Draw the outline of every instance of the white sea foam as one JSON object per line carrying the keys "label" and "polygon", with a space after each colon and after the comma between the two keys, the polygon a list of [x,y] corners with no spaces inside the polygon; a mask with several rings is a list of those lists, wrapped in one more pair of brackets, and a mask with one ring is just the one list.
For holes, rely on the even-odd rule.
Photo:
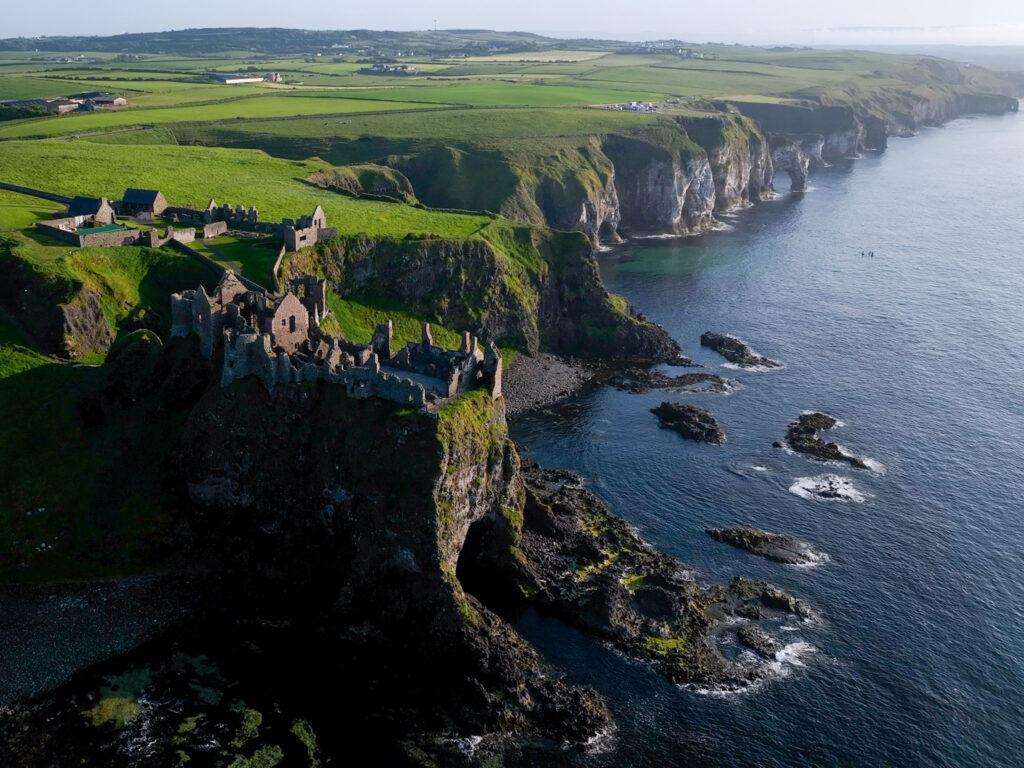
{"label": "white sea foam", "polygon": [[457,738],[446,740],[450,743],[454,744],[459,751],[464,755],[471,758],[475,753],[483,740],[483,737],[479,735],[471,735],[467,737]]}
{"label": "white sea foam", "polygon": [[[792,493],[802,498],[820,501],[833,501],[862,503],[869,495],[857,489],[849,478],[836,475],[829,474],[812,477],[797,478],[788,489]],[[823,497],[820,492],[826,489],[836,492],[834,496]]]}
{"label": "white sea foam", "polygon": [[804,563],[797,563],[791,564],[791,567],[805,569],[813,568],[827,563],[831,561],[830,557],[827,553],[809,552],[805,554],[809,559],[809,561]]}
{"label": "white sea foam", "polygon": [[[614,748],[615,742],[615,728],[614,726],[601,730],[586,740],[583,746],[584,753],[592,755],[608,753]],[[567,741],[562,747],[568,749],[574,745]]]}
{"label": "white sea foam", "polygon": [[754,465],[750,468],[755,471],[760,472],[767,472],[769,471],[767,467],[759,465]]}
{"label": "white sea foam", "polygon": [[804,641],[795,641],[786,645],[776,653],[773,659],[767,661],[749,649],[740,655],[739,659],[750,666],[763,670],[765,674],[745,685],[733,688],[687,684],[679,686],[691,692],[715,698],[727,698],[754,693],[773,680],[788,677],[794,670],[806,667],[806,658],[818,651],[813,645]]}
{"label": "white sea foam", "polygon": [[886,469],[882,463],[875,459],[866,457],[862,459],[869,469],[877,474],[886,474]]}
{"label": "white sea foam", "polygon": [[805,661],[806,657],[816,652],[816,648],[809,643],[802,641],[796,641],[785,646],[775,654],[774,660],[769,662],[768,666],[779,676],[785,676],[791,672],[793,668],[802,668],[806,666]]}
{"label": "white sea foam", "polygon": [[784,369],[785,365],[781,364],[774,366],[763,366],[759,365],[749,366],[744,366],[730,362],[722,363],[722,367],[734,370],[740,370],[746,372],[752,372],[756,373]]}

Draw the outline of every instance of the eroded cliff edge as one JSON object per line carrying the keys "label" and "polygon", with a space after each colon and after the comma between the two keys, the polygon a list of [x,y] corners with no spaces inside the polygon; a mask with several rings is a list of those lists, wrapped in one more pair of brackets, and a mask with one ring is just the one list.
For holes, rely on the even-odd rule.
{"label": "eroded cliff edge", "polygon": [[341,296],[381,296],[396,301],[420,315],[456,329],[490,337],[533,354],[539,351],[590,358],[628,358],[668,362],[678,361],[682,350],[661,327],[641,318],[623,298],[607,293],[599,276],[593,245],[580,233],[556,232],[543,227],[517,226],[501,230],[490,240],[482,238],[455,241],[430,238],[391,238],[359,236],[337,238],[298,253],[284,264],[283,277],[317,273],[327,279],[329,289]]}
{"label": "eroded cliff edge", "polygon": [[447,757],[459,764],[481,764],[498,755],[509,764],[536,764],[537,750],[557,755],[565,746],[581,750],[613,725],[598,693],[562,682],[508,622],[525,605],[554,614],[655,668],[674,682],[736,687],[761,679],[765,669],[728,659],[718,650],[716,632],[786,613],[810,619],[810,608],[765,583],[739,579],[724,587],[703,588],[685,565],[654,550],[569,474],[522,466],[507,431],[503,403],[482,390],[464,395],[434,417],[374,398],[352,399],[330,384],[280,385],[271,393],[253,378],[205,390],[195,339],[175,339],[159,354],[171,371],[158,378],[133,376],[126,367],[101,398],[106,419],[141,399],[170,397],[166,381],[188,379],[190,412],[163,472],[189,569],[208,584],[207,601],[190,628],[87,671],[53,694],[7,709],[0,716],[0,748],[18,756],[13,765],[34,766],[87,758],[109,765],[163,764],[190,758],[254,759],[261,754],[335,754],[362,736],[334,723],[340,712],[412,765]]}
{"label": "eroded cliff edge", "polygon": [[[398,190],[394,196],[434,207],[493,211],[515,221],[585,234],[592,243],[613,242],[630,235],[695,233],[718,225],[714,215],[771,197],[776,170],[789,173],[792,190],[804,189],[809,168],[886,147],[889,136],[910,136],[924,126],[941,124],[963,115],[1017,111],[1017,100],[1006,94],[979,92],[952,63],[924,58],[913,73],[921,87],[876,85],[780,95],[778,101],[695,101],[657,115],[638,116],[635,125],[608,133],[586,132],[494,139],[401,137],[317,138],[297,137],[285,147],[271,134],[222,126],[194,130],[186,126],[174,129],[177,141],[258,148],[293,158],[317,157],[341,167],[337,174],[348,176],[372,166],[388,176],[388,185],[368,185],[367,190]],[[353,184],[330,182],[331,174],[320,174],[310,180],[351,193]]]}

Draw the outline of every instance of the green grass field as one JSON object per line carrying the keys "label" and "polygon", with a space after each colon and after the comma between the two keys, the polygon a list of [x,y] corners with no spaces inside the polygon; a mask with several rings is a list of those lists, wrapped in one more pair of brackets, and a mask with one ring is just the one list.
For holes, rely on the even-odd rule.
{"label": "green grass field", "polygon": [[236,237],[229,235],[223,235],[205,243],[196,245],[204,246],[211,257],[233,270],[241,273],[264,286],[274,289],[273,267],[278,257],[281,245],[281,241],[270,237],[252,238]]}
{"label": "green grass field", "polygon": [[[271,221],[287,217],[295,218],[310,213],[318,203],[324,206],[329,226],[337,226],[340,232],[380,234],[402,237],[410,233],[427,233],[454,238],[468,238],[492,221],[486,216],[424,210],[403,204],[357,200],[324,190],[302,181],[310,174],[325,167],[322,162],[277,160],[260,151],[158,145],[122,146],[89,142],[41,141],[0,141],[0,165],[4,181],[25,185],[43,185],[61,194],[119,197],[127,186],[160,189],[172,204],[204,207],[212,196],[222,203],[256,205],[263,219]],[[47,167],[45,177],[40,176],[38,168]]]}
{"label": "green grass field", "polygon": [[36,221],[45,220],[52,217],[64,209],[61,205],[50,201],[3,190],[0,190],[0,232],[23,229],[32,226]]}
{"label": "green grass field", "polygon": [[[0,123],[0,139],[90,133],[140,124],[163,125],[182,123],[260,119],[317,114],[337,115],[382,110],[406,110],[435,104],[486,107],[567,107],[640,100],[659,101],[669,98],[743,99],[764,101],[813,97],[827,93],[974,83],[998,88],[995,78],[981,67],[950,72],[918,56],[894,56],[867,52],[770,49],[729,46],[699,46],[715,59],[691,60],[668,54],[644,55],[606,51],[550,50],[496,55],[444,62],[423,58],[410,61],[422,71],[416,77],[384,77],[360,74],[363,64],[351,56],[328,57],[235,55],[215,57],[148,56],[135,64],[105,59],[90,65],[58,65],[10,56],[0,68],[0,99],[64,95],[91,89],[125,93],[132,107],[116,111]],[[226,86],[210,83],[209,72],[250,69],[278,71],[303,87],[270,84]],[[474,125],[467,125],[467,136],[474,136]]]}

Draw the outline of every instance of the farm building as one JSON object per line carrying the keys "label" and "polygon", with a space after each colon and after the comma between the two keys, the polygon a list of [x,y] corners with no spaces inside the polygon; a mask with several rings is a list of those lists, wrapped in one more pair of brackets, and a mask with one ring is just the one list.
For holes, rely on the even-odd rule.
{"label": "farm building", "polygon": [[159,191],[128,188],[119,204],[119,214],[131,216],[147,213],[154,215],[158,215],[164,212],[168,206],[166,199]]}
{"label": "farm building", "polygon": [[234,73],[217,73],[210,76],[215,80],[223,84],[231,85],[236,84],[243,84],[264,82],[264,75],[257,75]]}
{"label": "farm building", "polygon": [[115,213],[113,208],[105,198],[94,199],[96,198],[74,197],[70,203],[66,213],[67,217],[89,216],[98,224],[109,225],[115,223]]}

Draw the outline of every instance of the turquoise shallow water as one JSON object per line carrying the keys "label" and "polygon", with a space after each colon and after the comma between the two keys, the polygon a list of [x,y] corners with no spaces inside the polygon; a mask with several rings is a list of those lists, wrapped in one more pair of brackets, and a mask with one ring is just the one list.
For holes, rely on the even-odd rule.
{"label": "turquoise shallow water", "polygon": [[[732,228],[694,238],[629,242],[601,255],[607,285],[667,329],[696,361],[743,382],[734,395],[627,394],[604,388],[584,396],[572,415],[521,419],[512,429],[526,453],[542,463],[581,471],[594,490],[656,545],[694,565],[703,581],[722,581],[740,573],[768,578],[815,605],[827,617],[820,626],[801,625],[780,635],[790,645],[774,682],[749,694],[722,696],[683,691],[558,623],[529,613],[518,625],[574,681],[592,684],[606,695],[619,726],[610,750],[581,762],[612,765],[774,766],[1022,766],[1024,757],[1024,117],[1009,115],[962,120],[891,144],[889,151],[814,172],[810,191],[752,207],[727,220]],[[838,443],[881,464],[880,472],[827,467],[770,447],[805,409],[827,409],[846,424],[832,434]],[[829,553],[832,562],[806,570],[771,563],[711,541],[705,527],[744,524],[800,536]],[[660,429],[648,408],[675,398],[713,409],[729,438],[723,447],[702,446]],[[787,367],[764,374],[730,370],[697,340],[705,329],[736,334]],[[862,504],[803,499],[789,490],[795,480],[827,473],[848,477],[866,497]]]}

